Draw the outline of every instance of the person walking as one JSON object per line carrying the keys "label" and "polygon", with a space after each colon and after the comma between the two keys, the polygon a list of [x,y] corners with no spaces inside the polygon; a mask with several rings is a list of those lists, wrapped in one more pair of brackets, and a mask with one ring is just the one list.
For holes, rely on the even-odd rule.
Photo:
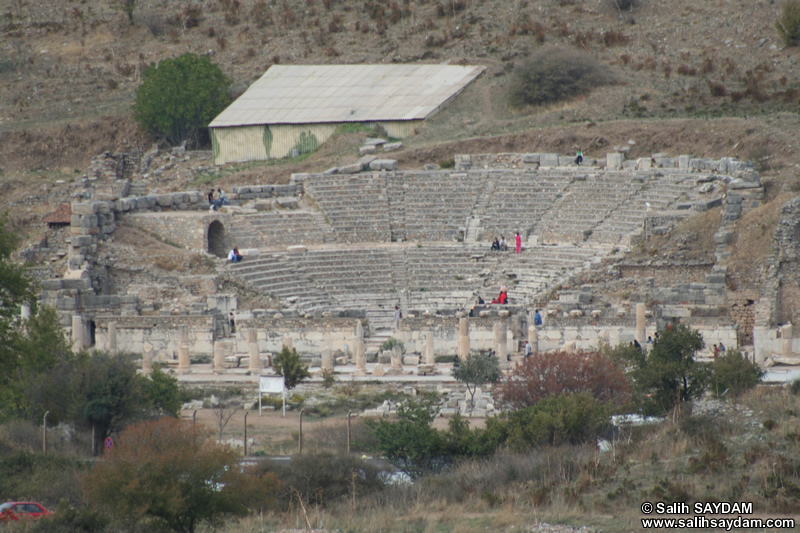
{"label": "person walking", "polygon": [[519,232],[516,232],[515,241],[516,249],[516,253],[519,254],[521,253],[521,237]]}
{"label": "person walking", "polygon": [[400,321],[402,318],[402,313],[399,308],[399,306],[395,306],[394,319],[394,326],[395,330],[399,329]]}

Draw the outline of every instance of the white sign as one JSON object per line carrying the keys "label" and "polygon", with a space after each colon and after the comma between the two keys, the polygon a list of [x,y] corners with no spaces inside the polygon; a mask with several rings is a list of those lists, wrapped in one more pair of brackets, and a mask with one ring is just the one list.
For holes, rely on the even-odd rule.
{"label": "white sign", "polygon": [[283,376],[260,376],[260,393],[282,393],[284,390],[284,380]]}

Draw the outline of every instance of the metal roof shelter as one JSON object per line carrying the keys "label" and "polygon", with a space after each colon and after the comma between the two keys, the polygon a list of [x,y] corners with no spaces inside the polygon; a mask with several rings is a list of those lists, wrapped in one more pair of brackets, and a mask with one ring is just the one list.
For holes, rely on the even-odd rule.
{"label": "metal roof shelter", "polygon": [[336,126],[345,123],[380,123],[392,137],[402,138],[413,132],[414,126],[437,111],[485,70],[483,66],[467,66],[417,64],[413,65],[312,65],[302,66],[274,65],[242,95],[212,121],[210,125],[216,163],[285,157],[294,150],[301,152],[312,150],[333,133]]}

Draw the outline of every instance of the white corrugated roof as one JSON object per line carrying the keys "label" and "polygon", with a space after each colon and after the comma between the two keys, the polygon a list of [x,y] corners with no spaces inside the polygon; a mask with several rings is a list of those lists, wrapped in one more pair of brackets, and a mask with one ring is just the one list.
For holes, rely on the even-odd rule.
{"label": "white corrugated roof", "polygon": [[486,68],[481,66],[419,65],[315,65],[303,66],[273,65],[235,101],[210,123],[210,127],[221,127],[247,125],[414,120],[425,118],[476,78]]}

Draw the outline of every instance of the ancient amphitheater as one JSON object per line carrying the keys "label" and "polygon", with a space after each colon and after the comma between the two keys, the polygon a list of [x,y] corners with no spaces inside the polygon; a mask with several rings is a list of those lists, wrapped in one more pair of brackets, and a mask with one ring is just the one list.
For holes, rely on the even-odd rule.
{"label": "ancient amphitheater", "polygon": [[[391,362],[395,373],[431,372],[435,356],[490,349],[514,353],[529,339],[541,350],[641,340],[671,323],[686,322],[702,332],[708,346],[721,341],[729,347],[742,346],[759,361],[793,354],[791,331],[775,302],[780,299],[780,283],[767,283],[762,291],[731,293],[725,282],[733,224],[746,212],[760,205],[764,193],[758,173],[731,157],[712,160],[662,154],[628,161],[617,151],[600,160],[587,159],[578,167],[572,157],[555,154],[501,154],[455,155],[453,169],[397,170],[394,160],[365,157],[355,164],[311,174],[293,174],[289,185],[243,185],[229,191],[230,206],[211,212],[203,191],[146,194],[147,165],[159,154],[107,154],[95,161],[81,199],[72,202],[65,271],[54,275],[52,267],[40,267],[44,301],[55,306],[76,347],[134,351],[175,364],[180,374],[192,374],[194,361],[213,360],[215,372],[259,374],[269,363],[268,354],[290,343],[316,367],[355,363],[356,374],[384,373],[378,347],[392,336],[405,344],[405,359]],[[138,228],[184,249],[215,256],[217,274],[201,278],[182,296],[158,300],[147,284],[189,286],[193,280],[122,279],[104,253],[120,225]],[[720,206],[723,213],[712,261],[677,264],[626,262],[625,252],[653,235],[662,234],[684,218]],[[269,297],[270,305],[241,307],[236,292],[220,289],[233,286]],[[786,206],[786,249],[792,249],[798,206]],[[490,241],[501,234],[510,242],[509,251],[491,252]],[[224,259],[234,245],[244,253],[244,261],[234,265]],[[509,305],[490,305],[502,286],[508,287]],[[769,279],[778,279],[787,265],[776,259]],[[531,313],[541,308],[545,324],[533,328]],[[522,235],[522,253],[513,252],[514,233]],[[404,313],[398,324],[394,319],[395,305]],[[236,332],[230,331],[229,316],[236,318]],[[32,250],[29,258],[42,257],[42,250]],[[467,315],[479,298],[486,302]]]}

